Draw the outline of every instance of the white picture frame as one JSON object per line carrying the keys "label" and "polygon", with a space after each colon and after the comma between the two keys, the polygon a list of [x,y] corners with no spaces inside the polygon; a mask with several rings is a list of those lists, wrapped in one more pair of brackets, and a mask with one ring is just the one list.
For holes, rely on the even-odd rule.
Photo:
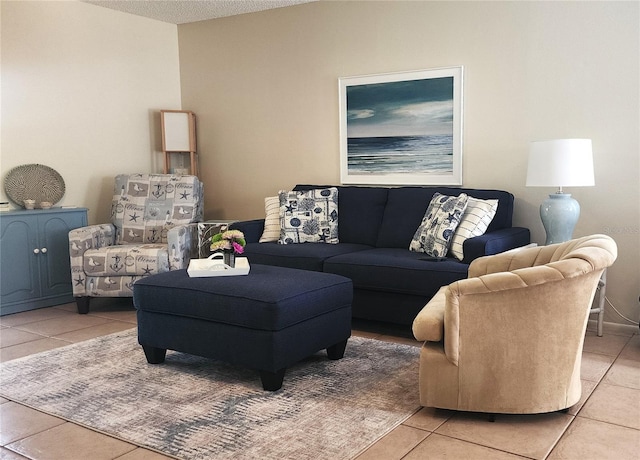
{"label": "white picture frame", "polygon": [[339,78],[340,136],[340,167],[342,184],[429,185],[462,185],[463,66],[445,68]]}

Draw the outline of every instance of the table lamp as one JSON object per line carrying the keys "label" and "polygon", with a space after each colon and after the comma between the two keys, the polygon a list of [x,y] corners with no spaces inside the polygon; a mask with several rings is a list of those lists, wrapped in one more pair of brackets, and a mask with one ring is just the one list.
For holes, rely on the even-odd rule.
{"label": "table lamp", "polygon": [[527,173],[526,186],[558,187],[557,192],[544,200],[540,207],[540,216],[546,232],[546,244],[559,243],[570,240],[580,213],[579,203],[568,194],[563,192],[563,187],[576,186],[594,186],[592,143],[591,139],[560,139],[556,140],[531,142]]}

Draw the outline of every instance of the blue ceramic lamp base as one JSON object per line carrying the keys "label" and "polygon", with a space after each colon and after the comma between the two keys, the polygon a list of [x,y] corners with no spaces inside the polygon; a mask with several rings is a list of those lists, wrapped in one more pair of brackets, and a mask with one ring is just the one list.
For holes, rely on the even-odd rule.
{"label": "blue ceramic lamp base", "polygon": [[549,198],[544,200],[540,207],[540,214],[546,233],[546,245],[565,242],[571,239],[576,224],[580,214],[580,204],[568,194],[562,193],[549,194]]}

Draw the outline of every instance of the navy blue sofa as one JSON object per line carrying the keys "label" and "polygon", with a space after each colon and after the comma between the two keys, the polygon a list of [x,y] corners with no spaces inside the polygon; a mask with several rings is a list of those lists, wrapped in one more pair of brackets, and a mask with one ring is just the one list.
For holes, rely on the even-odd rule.
{"label": "navy blue sofa", "polygon": [[[369,186],[337,186],[339,213],[339,244],[309,243],[283,245],[276,242],[258,243],[264,228],[264,219],[237,222],[231,227],[243,231],[247,242],[245,253],[251,264],[264,264],[339,274],[351,278],[354,288],[352,311],[353,317],[405,325],[410,325],[417,314],[442,286],[467,277],[468,264],[477,257],[498,253],[531,243],[529,228],[512,227],[514,196],[506,191],[441,187],[403,187],[393,188]],[[408,251],[409,245],[435,191],[447,195],[457,195],[463,192],[478,199],[499,199],[499,204],[496,215],[484,235],[466,240],[463,246],[464,260],[460,261],[452,257],[444,261],[427,261],[423,253]],[[297,185],[293,190],[304,190],[331,187],[326,185]]]}

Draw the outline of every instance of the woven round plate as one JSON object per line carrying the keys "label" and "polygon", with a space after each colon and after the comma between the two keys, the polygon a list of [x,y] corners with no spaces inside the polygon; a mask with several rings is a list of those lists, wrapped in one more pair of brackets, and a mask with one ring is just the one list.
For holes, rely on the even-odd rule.
{"label": "woven round plate", "polygon": [[59,173],[53,169],[47,166],[39,164],[29,164],[16,167],[10,170],[5,177],[5,191],[9,199],[20,206],[24,206],[24,199],[34,199],[37,207],[39,203],[48,201],[54,204],[61,200],[65,192],[65,184],[63,179]]}

